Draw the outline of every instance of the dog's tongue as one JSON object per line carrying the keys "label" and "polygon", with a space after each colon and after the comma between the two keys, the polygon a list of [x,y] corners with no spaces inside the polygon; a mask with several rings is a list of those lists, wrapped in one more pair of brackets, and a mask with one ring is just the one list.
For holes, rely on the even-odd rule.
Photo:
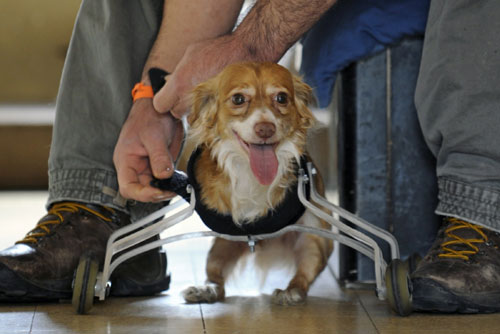
{"label": "dog's tongue", "polygon": [[275,177],[277,173],[278,167],[278,161],[272,145],[262,145],[250,144],[249,147],[250,155],[250,162],[251,168],[255,176],[261,184],[266,185],[271,184]]}

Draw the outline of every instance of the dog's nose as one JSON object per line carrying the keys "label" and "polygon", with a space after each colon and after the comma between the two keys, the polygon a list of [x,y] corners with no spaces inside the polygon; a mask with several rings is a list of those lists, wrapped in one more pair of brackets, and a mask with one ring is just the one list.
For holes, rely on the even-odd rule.
{"label": "dog's nose", "polygon": [[254,130],[258,137],[264,139],[271,138],[274,134],[276,129],[274,124],[269,122],[259,122],[261,123],[257,123],[254,127]]}

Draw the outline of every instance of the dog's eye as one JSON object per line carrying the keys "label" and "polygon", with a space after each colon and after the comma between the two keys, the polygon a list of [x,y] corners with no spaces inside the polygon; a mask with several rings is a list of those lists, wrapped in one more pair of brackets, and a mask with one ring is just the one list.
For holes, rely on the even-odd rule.
{"label": "dog's eye", "polygon": [[232,96],[232,102],[233,104],[238,106],[244,104],[246,101],[244,95],[237,93]]}
{"label": "dog's eye", "polygon": [[283,105],[287,103],[288,101],[288,95],[286,93],[282,92],[281,92],[277,94],[275,98],[278,103]]}

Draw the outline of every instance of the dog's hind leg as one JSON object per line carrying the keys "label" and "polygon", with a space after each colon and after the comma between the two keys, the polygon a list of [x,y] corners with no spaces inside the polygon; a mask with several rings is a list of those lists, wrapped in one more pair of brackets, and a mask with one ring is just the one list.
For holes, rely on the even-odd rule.
{"label": "dog's hind leg", "polygon": [[295,260],[297,269],[286,290],[276,289],[273,294],[272,299],[273,303],[281,305],[296,305],[304,303],[310,286],[319,274],[325,267],[329,256],[332,250],[332,244],[330,241],[314,235],[302,234],[298,239],[294,248]]}
{"label": "dog's hind leg", "polygon": [[225,295],[224,283],[226,279],[232,271],[238,260],[244,253],[248,251],[248,246],[246,243],[229,241],[217,237],[208,254],[206,268],[207,280],[207,284],[203,286],[195,286],[185,289],[182,294],[187,303],[213,303],[224,299]]}

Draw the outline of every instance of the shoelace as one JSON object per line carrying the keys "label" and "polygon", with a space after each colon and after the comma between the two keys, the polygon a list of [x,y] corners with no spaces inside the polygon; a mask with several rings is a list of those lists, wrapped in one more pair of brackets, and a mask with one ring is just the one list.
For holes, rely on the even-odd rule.
{"label": "shoelace", "polygon": [[[469,260],[469,256],[478,253],[479,249],[476,245],[484,243],[488,241],[488,237],[483,231],[483,227],[460,220],[456,218],[451,217],[446,219],[451,224],[445,231],[446,235],[450,240],[442,243],[441,245],[443,253],[438,256],[442,258],[459,258],[465,260]],[[453,233],[453,232],[461,229],[471,229],[477,233],[480,237],[475,239],[474,238],[470,239],[463,238]],[[458,245],[466,245],[469,249],[459,250],[454,249],[450,247]]]}
{"label": "shoelace", "polygon": [[[26,236],[21,240],[16,242],[16,244],[23,243],[37,243],[39,238],[45,236],[50,233],[51,229],[54,225],[59,225],[64,221],[63,212],[77,213],[80,209],[86,211],[94,215],[107,222],[112,221],[112,218],[107,217],[100,213],[82,204],[77,203],[73,202],[63,202],[55,204],[51,207],[46,216],[55,216],[55,219],[45,220],[41,220],[36,226],[36,227],[26,234]],[[104,206],[102,206],[112,214],[116,212],[112,209]]]}

